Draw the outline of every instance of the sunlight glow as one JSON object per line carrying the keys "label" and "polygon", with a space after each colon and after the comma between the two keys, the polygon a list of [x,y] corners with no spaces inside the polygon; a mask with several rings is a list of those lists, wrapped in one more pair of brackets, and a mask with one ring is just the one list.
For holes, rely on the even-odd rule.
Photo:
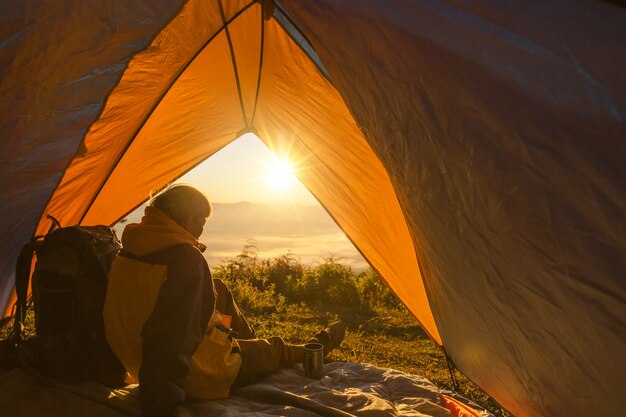
{"label": "sunlight glow", "polygon": [[[279,147],[274,151],[252,133],[247,133],[222,149],[179,179],[178,183],[196,184],[200,190],[210,198],[211,202],[226,203],[236,203],[244,201],[257,204],[282,205],[319,205],[318,201],[300,181],[300,177],[306,177],[308,161],[298,156],[287,147]],[[277,173],[271,174],[275,165],[286,165],[292,169],[276,169]],[[280,184],[284,182],[282,188],[273,184]]]}
{"label": "sunlight glow", "polygon": [[287,159],[283,159],[275,158],[271,164],[268,164],[266,179],[268,185],[278,191],[288,191],[296,181],[293,168]]}

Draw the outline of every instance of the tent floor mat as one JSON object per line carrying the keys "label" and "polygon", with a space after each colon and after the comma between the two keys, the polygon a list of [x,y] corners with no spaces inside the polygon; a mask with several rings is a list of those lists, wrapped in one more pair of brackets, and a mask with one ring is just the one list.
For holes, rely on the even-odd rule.
{"label": "tent floor mat", "polygon": [[[211,401],[188,401],[180,407],[180,417],[238,416],[251,413],[258,416],[318,417],[374,416],[378,417],[413,416],[430,416],[434,417],[469,416],[494,417],[490,413],[459,396],[439,389],[423,377],[361,363],[334,362],[324,365],[321,379],[317,380],[306,378],[301,366],[291,369],[284,369],[244,388],[234,391],[229,398]],[[112,390],[93,382],[73,385],[56,382],[28,370],[16,369],[11,371],[0,373],[0,410],[2,415],[25,416],[71,417],[76,416],[109,417],[140,416],[137,385],[130,385],[121,389]],[[450,408],[463,409],[459,414],[452,412]],[[458,407],[450,407],[451,400]]]}

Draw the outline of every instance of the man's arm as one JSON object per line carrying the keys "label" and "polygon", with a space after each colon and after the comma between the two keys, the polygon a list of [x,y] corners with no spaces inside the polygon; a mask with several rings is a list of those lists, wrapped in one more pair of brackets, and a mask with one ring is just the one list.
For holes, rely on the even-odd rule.
{"label": "man's arm", "polygon": [[190,360],[204,334],[215,304],[215,299],[212,280],[207,266],[200,252],[190,246],[174,247],[168,255],[168,276],[161,288],[155,308],[142,330],[142,361],[139,373],[142,416],[157,417],[174,417],[174,409],[185,400],[184,384],[188,374]]}

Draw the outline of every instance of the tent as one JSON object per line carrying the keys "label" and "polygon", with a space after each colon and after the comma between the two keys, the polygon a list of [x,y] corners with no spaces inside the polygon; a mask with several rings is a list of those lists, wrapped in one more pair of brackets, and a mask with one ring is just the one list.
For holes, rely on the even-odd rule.
{"label": "tent", "polygon": [[65,224],[112,224],[146,200],[151,191],[165,186],[244,133],[253,131],[277,153],[285,149],[302,162],[298,175],[371,264],[464,373],[516,416],[619,416],[626,407],[626,247],[626,127],[626,10],[607,2],[479,2],[462,0],[384,1],[380,0],[264,1],[241,0],[39,1],[15,0],[0,3],[0,173],[0,308],[10,310],[15,259],[23,242],[47,230],[49,213]]}

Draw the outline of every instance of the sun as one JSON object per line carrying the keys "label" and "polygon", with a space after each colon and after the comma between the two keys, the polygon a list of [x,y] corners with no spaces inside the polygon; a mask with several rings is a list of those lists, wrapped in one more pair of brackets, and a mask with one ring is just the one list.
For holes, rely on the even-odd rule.
{"label": "sun", "polygon": [[272,162],[268,164],[266,178],[267,184],[272,188],[278,191],[285,191],[289,190],[296,180],[294,173],[293,167],[287,159],[274,158]]}

